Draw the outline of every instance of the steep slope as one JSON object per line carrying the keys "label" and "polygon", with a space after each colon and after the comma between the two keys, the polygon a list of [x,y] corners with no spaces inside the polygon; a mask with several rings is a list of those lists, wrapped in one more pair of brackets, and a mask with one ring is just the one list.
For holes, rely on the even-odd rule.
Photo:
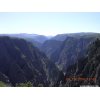
{"label": "steep slope", "polygon": [[68,34],[59,34],[51,38],[51,40],[64,41],[68,36]]}
{"label": "steep slope", "polygon": [[14,85],[17,83],[22,83],[30,81],[32,82],[33,86],[39,86],[37,85],[42,84],[44,86],[49,86],[51,84],[55,84],[57,80],[59,75],[59,71],[55,65],[51,61],[50,62],[46,56],[30,43],[22,39],[18,39],[6,37],[0,37],[0,48],[1,46],[0,53],[0,72],[7,76],[12,85],[16,86]]}
{"label": "steep slope", "polygon": [[81,86],[85,85],[96,86],[100,86],[100,40],[98,39],[90,45],[89,48],[88,52],[87,57],[84,58],[79,60],[78,61],[75,65],[70,66],[66,71],[65,80],[66,80],[65,85],[66,86]]}
{"label": "steep slope", "polygon": [[[81,41],[81,38],[83,38],[84,40],[85,41],[85,37],[88,41],[88,38],[90,43],[90,39],[93,40],[91,38],[97,37],[99,35],[100,37],[100,35],[96,33],[97,34],[93,33],[76,33],[72,34],[61,34],[57,35],[50,39],[46,41],[42,44],[41,45],[39,49],[41,49],[41,51],[43,51],[49,58],[51,60],[54,62],[58,62],[59,59],[65,56],[67,56],[62,54],[62,57],[59,57],[62,52],[65,52],[65,48],[67,53],[70,53],[71,47],[72,45],[73,49],[74,49],[78,42],[80,42],[84,41],[83,40]],[[83,45],[84,44],[80,43],[79,45]],[[77,42],[76,44],[73,42]],[[67,51],[68,48],[70,50]],[[81,49],[80,47],[79,49]],[[74,51],[73,53],[75,53]],[[64,51],[63,50],[64,48]]]}
{"label": "steep slope", "polygon": [[36,47],[40,49],[42,45],[43,44],[39,42],[34,40],[33,38],[23,38],[27,41],[30,42]]}
{"label": "steep slope", "polygon": [[60,49],[60,54],[59,52],[57,63],[59,66],[59,68],[63,70],[63,71],[66,70],[66,69],[68,66],[73,64],[76,63],[77,60],[84,57],[84,55],[85,57],[87,52],[88,46],[93,40],[92,38],[80,38],[78,39],[71,37],[70,38],[66,39]]}
{"label": "steep slope", "polygon": [[51,59],[52,54],[59,49],[62,43],[62,41],[52,40],[48,40],[46,41],[41,45],[40,50],[44,52],[47,56],[47,57],[53,61],[53,62],[55,61]]}
{"label": "steep slope", "polygon": [[[60,48],[55,49],[55,51],[51,53],[50,58],[53,62],[55,62],[59,69],[64,71],[63,72],[65,72],[65,71],[67,68],[67,67],[76,63],[78,59],[80,59],[86,56],[87,55],[87,51],[88,47],[91,42],[95,41],[95,40],[97,37],[100,38],[100,34],[96,33],[90,33],[86,34],[85,32],[85,34],[81,33],[78,33],[74,34],[70,34],[69,33],[70,37],[68,36],[64,42],[62,44],[58,46]],[[51,48],[53,48],[52,45]]]}
{"label": "steep slope", "polygon": [[62,71],[66,70],[67,67],[75,63],[76,63],[77,59],[79,59],[85,56],[86,56],[88,45],[98,37],[99,38],[100,38],[100,34],[98,33],[86,33],[82,32],[80,33],[64,34],[60,34],[54,37],[49,40],[45,41],[41,46],[41,50],[49,57],[49,59],[55,63],[56,63],[56,64],[60,70],[64,70]]}

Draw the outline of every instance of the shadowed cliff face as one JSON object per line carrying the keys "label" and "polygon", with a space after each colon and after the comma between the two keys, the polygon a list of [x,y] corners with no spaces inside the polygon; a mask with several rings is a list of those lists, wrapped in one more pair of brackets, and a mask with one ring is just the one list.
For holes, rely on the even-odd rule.
{"label": "shadowed cliff face", "polygon": [[0,68],[0,72],[4,74],[8,79],[12,85],[15,85],[17,83],[21,83],[25,82],[30,81],[32,82],[33,86],[38,86],[38,84],[43,84],[43,86],[49,86],[50,84],[54,84],[57,80],[59,72],[59,71],[55,65],[51,61],[50,62],[46,56],[30,43],[25,41],[26,40],[20,39],[15,39],[7,37],[0,37]]}
{"label": "shadowed cliff face", "polygon": [[100,40],[98,39],[94,42],[90,44],[92,45],[89,45],[88,54],[87,52],[87,57],[83,58],[79,60],[78,61],[77,63],[71,66],[70,65],[66,71],[66,74],[64,78],[65,82],[64,86],[85,86],[83,85],[87,86],[85,85],[96,86],[100,86]]}
{"label": "shadowed cliff face", "polygon": [[79,39],[70,37],[71,38],[66,39],[60,49],[60,52],[58,58],[57,63],[61,70],[62,69],[64,72],[68,67],[68,66],[72,65],[76,63],[78,59],[82,58],[86,56],[88,47],[91,42],[93,41],[92,38],[82,38],[80,37]]}
{"label": "shadowed cliff face", "polygon": [[62,41],[52,40],[48,40],[46,41],[41,45],[40,50],[46,54],[49,59],[53,62],[56,62],[54,61],[56,60],[51,58],[53,53],[55,53],[56,52],[57,53],[56,51],[60,49],[60,45],[61,46],[63,42]]}
{"label": "shadowed cliff face", "polygon": [[68,67],[76,63],[78,59],[79,59],[83,58],[87,56],[87,51],[89,44],[93,42],[98,37],[100,37],[100,34],[92,33],[78,33],[74,34],[64,34],[58,35],[53,38],[49,40],[44,42],[41,47],[41,51],[42,51],[47,55],[50,60],[56,64],[58,68],[64,72],[65,72]]}
{"label": "shadowed cliff face", "polygon": [[[87,54],[88,45],[93,41],[94,41],[94,38],[85,38],[81,37],[77,38],[71,37],[67,37],[67,39],[63,42],[57,45],[57,43],[55,46],[51,45],[50,47],[47,46],[43,49],[45,53],[46,53],[50,60],[52,60],[58,67],[58,68],[64,72],[65,72],[68,67],[68,66],[72,65],[76,63],[78,59],[85,57]],[[51,41],[49,44],[52,43]],[[55,42],[54,40],[53,42]],[[50,49],[51,47],[51,51]]]}

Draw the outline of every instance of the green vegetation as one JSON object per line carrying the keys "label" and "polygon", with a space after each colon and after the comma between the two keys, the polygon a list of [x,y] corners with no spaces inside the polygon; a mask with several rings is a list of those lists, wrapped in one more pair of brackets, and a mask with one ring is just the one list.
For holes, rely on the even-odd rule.
{"label": "green vegetation", "polygon": [[7,86],[4,82],[0,81],[0,87],[7,87]]}

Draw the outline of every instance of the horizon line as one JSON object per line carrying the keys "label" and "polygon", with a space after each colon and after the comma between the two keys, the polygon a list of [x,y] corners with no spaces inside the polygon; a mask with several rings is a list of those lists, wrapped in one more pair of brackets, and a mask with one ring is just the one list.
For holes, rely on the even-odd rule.
{"label": "horizon line", "polygon": [[24,34],[33,35],[31,34],[37,35],[50,36],[54,36],[64,34],[75,34],[78,33],[76,34],[82,33],[86,33],[84,34],[89,33],[91,34],[92,33],[96,34],[100,34],[100,32],[70,32],[60,33],[52,35],[48,34],[49,35],[44,34],[34,33],[22,32],[16,32],[14,33],[0,33],[0,34],[4,35],[9,34]]}

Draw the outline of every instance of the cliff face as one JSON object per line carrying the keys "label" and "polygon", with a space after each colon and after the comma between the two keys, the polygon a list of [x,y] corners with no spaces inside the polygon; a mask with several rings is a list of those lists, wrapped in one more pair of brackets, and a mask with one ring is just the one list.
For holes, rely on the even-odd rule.
{"label": "cliff face", "polygon": [[89,47],[87,55],[88,56],[84,58],[79,60],[78,61],[77,63],[69,67],[66,71],[65,79],[63,79],[67,82],[65,82],[65,86],[81,86],[86,85],[97,86],[95,85],[100,86],[100,76],[99,78],[100,74],[100,40],[98,39],[92,43]]}
{"label": "cliff face", "polygon": [[92,39],[82,38],[77,39],[75,38],[69,38],[65,40],[61,48],[57,63],[63,71],[67,69],[67,67],[77,62],[78,59],[85,57],[87,53],[88,45],[91,43]]}
{"label": "cliff face", "polygon": [[61,45],[62,45],[62,41],[54,40],[48,40],[46,41],[42,44],[40,50],[41,48],[41,51],[45,53],[49,59],[53,61],[54,63],[55,61],[55,59],[52,59],[52,54],[56,52],[57,53],[56,51],[59,50]]}
{"label": "cliff face", "polygon": [[59,72],[59,71],[55,65],[51,61],[50,62],[46,56],[30,43],[22,39],[11,38],[7,37],[0,37],[0,68],[0,72],[4,74],[4,75],[8,77],[8,79],[12,85],[15,85],[17,83],[23,83],[29,81],[31,81],[33,85],[34,86],[38,86],[38,84],[43,84],[43,86],[47,86],[51,83],[54,84],[57,80]]}
{"label": "cliff face", "polygon": [[94,42],[94,38],[87,38],[81,37],[77,38],[73,37],[69,37],[59,46],[58,50],[57,48],[56,51],[52,53],[51,58],[50,59],[54,61],[58,67],[58,68],[64,72],[65,72],[67,68],[71,65],[75,64],[76,63],[78,59],[84,58],[87,54],[87,50],[89,45],[93,40]]}
{"label": "cliff face", "polygon": [[80,59],[86,57],[89,44],[93,42],[98,37],[100,37],[100,35],[95,33],[75,33],[77,34],[73,33],[75,34],[64,34],[58,35],[53,38],[49,40],[44,42],[41,47],[41,50],[47,55],[49,59],[55,63],[58,67],[58,68],[64,72],[65,72],[68,67],[76,63],[78,59]]}
{"label": "cliff face", "polygon": [[78,59],[80,59],[86,56],[87,55],[87,51],[89,44],[96,40],[97,37],[100,38],[100,34],[96,33],[75,33],[73,34],[61,34],[54,37],[49,40],[45,41],[41,46],[41,50],[47,55],[49,59],[55,63],[58,67],[58,68],[64,72],[66,71],[67,67],[76,63]]}

